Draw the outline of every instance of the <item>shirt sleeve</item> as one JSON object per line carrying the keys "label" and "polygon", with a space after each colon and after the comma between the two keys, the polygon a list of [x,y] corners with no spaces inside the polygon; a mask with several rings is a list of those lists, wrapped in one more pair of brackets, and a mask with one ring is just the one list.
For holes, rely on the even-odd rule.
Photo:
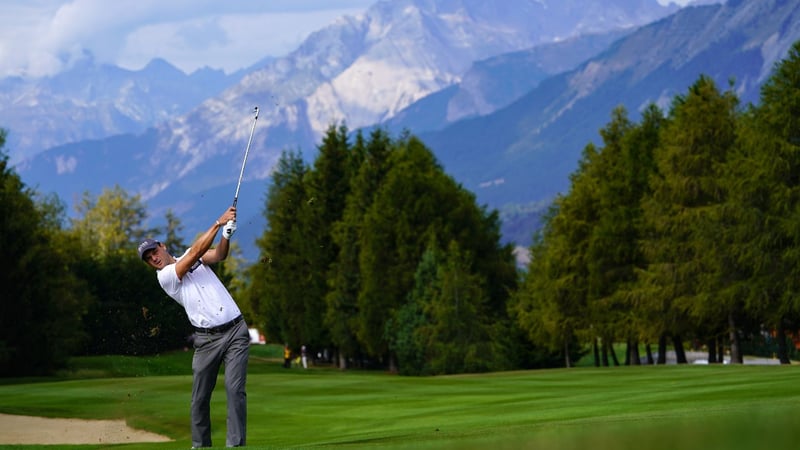
{"label": "shirt sleeve", "polygon": [[180,281],[177,275],[175,264],[170,264],[157,272],[158,279],[161,286],[167,294],[175,300],[179,300],[177,296],[180,285]]}

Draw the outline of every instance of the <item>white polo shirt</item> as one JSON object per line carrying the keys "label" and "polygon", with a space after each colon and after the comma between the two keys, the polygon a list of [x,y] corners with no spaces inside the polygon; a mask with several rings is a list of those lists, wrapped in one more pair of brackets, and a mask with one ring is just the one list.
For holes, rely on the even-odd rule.
{"label": "white polo shirt", "polygon": [[[160,284],[166,293],[184,307],[189,320],[193,326],[203,328],[211,328],[227,323],[239,316],[241,312],[228,291],[210,267],[202,263],[202,258],[201,263],[192,270],[186,273],[182,279],[178,278],[174,263],[167,266],[156,272]],[[184,257],[185,253],[177,261]]]}

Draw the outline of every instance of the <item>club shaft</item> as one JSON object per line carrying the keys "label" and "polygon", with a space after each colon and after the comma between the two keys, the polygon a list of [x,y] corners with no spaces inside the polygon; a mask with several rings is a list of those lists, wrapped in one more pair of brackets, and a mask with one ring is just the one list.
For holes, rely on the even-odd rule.
{"label": "club shaft", "polygon": [[253,137],[256,124],[258,118],[259,110],[257,106],[254,109],[255,114],[248,141],[246,147],[246,149],[243,161],[238,180],[234,198],[233,202],[233,206],[236,207],[238,201],[238,197],[246,163]]}

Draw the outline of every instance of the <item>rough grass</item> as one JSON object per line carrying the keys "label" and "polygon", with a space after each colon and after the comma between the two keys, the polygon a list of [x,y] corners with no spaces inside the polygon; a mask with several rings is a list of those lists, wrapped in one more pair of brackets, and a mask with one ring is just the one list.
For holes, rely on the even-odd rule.
{"label": "rough grass", "polygon": [[[585,449],[796,449],[800,434],[794,417],[800,409],[800,366],[657,366],[565,369],[422,378],[397,376],[374,372],[341,372],[332,368],[283,369],[274,348],[254,346],[248,382],[249,416],[248,442],[250,448],[291,448],[472,449]],[[169,436],[177,441],[165,444],[129,444],[119,448],[169,449],[189,447],[188,409],[191,380],[189,369],[191,351],[156,358],[132,359],[114,357],[80,363],[95,379],[72,379],[84,374],[79,367],[57,379],[0,385],[0,412],[55,417],[101,418],[124,418],[133,426]],[[225,402],[221,379],[212,405],[213,439],[219,445],[224,444]],[[45,448],[100,448],[95,446],[49,446]]]}

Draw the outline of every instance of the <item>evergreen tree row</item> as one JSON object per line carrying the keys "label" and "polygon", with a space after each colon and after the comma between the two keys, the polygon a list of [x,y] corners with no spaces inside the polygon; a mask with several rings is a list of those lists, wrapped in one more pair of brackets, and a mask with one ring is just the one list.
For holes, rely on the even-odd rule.
{"label": "evergreen tree row", "polygon": [[[501,244],[499,215],[476,204],[475,196],[450,178],[422,142],[409,134],[394,139],[381,129],[351,137],[344,125],[331,126],[309,166],[299,152],[284,151],[271,180],[263,208],[268,225],[258,242],[261,261],[244,268],[236,241],[230,258],[215,269],[245,310],[248,322],[263,329],[269,339],[328,356],[339,367],[380,367],[406,374],[442,374],[570,365],[587,350],[593,352],[596,365],[664,363],[668,347],[674,349],[679,362],[685,362],[684,347],[705,348],[710,362],[720,362],[727,351],[732,362],[742,362],[743,353],[773,353],[788,364],[800,326],[800,42],[763,85],[759,106],[741,106],[734,91],[721,91],[709,77],[701,76],[687,92],[674,98],[668,113],[650,104],[634,122],[622,107],[611,112],[611,120],[601,131],[602,145],[586,145],[568,192],[557,198],[532,243],[527,270],[518,273],[510,245]],[[77,218],[67,219],[63,202],[55,195],[43,196],[24,185],[2,152],[6,134],[0,130],[0,239],[6,261],[0,321],[0,376],[47,374],[65,366],[70,356],[81,354],[150,354],[185,346],[190,329],[183,310],[160,289],[153,272],[132,251],[143,236],[162,236],[175,255],[186,248],[179,219],[167,211],[164,227],[146,228],[147,210],[140,197],[115,186],[94,197],[87,193],[77,207]],[[613,343],[628,343],[623,363],[615,354]]]}
{"label": "evergreen tree row", "polygon": [[339,367],[383,367],[409,374],[427,374],[498,370],[516,366],[512,326],[505,307],[510,293],[515,289],[517,274],[511,245],[501,245],[498,214],[477,206],[474,196],[446,175],[431,152],[417,138],[406,135],[394,140],[378,128],[365,138],[359,133],[350,144],[345,125],[329,127],[312,167],[306,167],[301,154],[285,152],[278,163],[265,205],[268,228],[258,242],[263,259],[250,270],[249,302],[270,338],[284,341],[297,350],[302,345],[331,355]]}
{"label": "evergreen tree row", "polygon": [[722,362],[725,349],[734,363],[741,363],[745,345],[751,353],[754,345],[769,345],[784,364],[795,349],[789,343],[787,332],[800,330],[800,296],[798,274],[800,267],[800,46],[798,42],[763,87],[759,106],[741,108],[733,90],[721,91],[709,77],[701,76],[684,95],[676,96],[667,115],[652,105],[644,110],[639,123],[632,122],[623,108],[614,109],[610,122],[601,131],[603,146],[587,145],[568,192],[556,200],[531,249],[531,262],[512,303],[513,315],[532,341],[564,350],[573,342],[592,345],[597,365],[608,364],[613,342],[628,342],[626,361],[638,365],[640,343],[646,344],[648,361],[654,359],[649,343],[658,343],[657,361],[663,364],[668,344],[674,344],[679,362],[685,362],[684,341],[708,351],[709,362]]}

